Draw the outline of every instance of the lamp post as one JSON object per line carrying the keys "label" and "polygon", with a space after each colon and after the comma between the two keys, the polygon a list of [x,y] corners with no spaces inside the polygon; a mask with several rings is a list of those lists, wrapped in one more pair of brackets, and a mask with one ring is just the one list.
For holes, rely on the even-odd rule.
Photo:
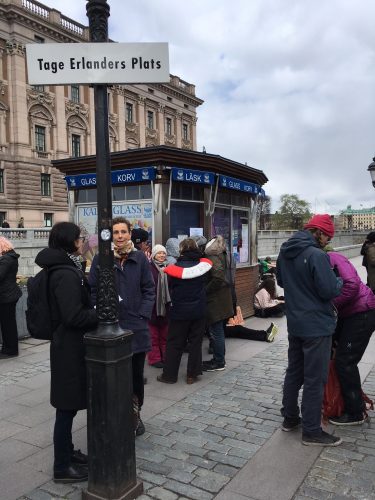
{"label": "lamp post", "polygon": [[[99,252],[97,306],[99,325],[97,330],[86,333],[85,339],[87,374],[88,407],[87,414],[89,475],[88,488],[82,494],[83,499],[92,500],[124,500],[137,498],[143,491],[143,485],[136,480],[135,444],[134,440],[132,394],[132,368],[131,331],[123,331],[118,325],[118,296],[114,282],[113,252],[111,248],[112,232],[112,208],[107,86],[106,84],[94,84],[95,113],[96,159]],[[86,6],[91,42],[108,42],[108,18],[110,14],[110,8],[106,0],[88,0]]]}
{"label": "lamp post", "polygon": [[372,163],[368,166],[367,170],[368,170],[371,176],[372,184],[374,188],[375,186],[375,158],[374,156]]}

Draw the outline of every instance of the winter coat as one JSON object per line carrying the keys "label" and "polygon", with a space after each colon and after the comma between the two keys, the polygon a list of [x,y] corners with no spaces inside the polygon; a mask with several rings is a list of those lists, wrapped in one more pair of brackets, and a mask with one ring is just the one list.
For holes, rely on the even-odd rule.
{"label": "winter coat", "polygon": [[[119,323],[121,328],[133,331],[132,342],[132,353],[145,352],[151,350],[151,344],[150,335],[148,327],[148,321],[151,317],[152,310],[155,300],[155,286],[150,269],[150,264],[145,254],[141,251],[134,250],[130,252],[127,259],[121,268],[120,260],[116,258],[114,260],[116,286],[119,297]],[[98,275],[98,255],[96,255],[93,260],[90,270],[89,279],[89,283],[91,287],[92,300],[96,304],[97,283]]]}
{"label": "winter coat", "polygon": [[263,288],[257,292],[254,297],[254,304],[255,308],[260,309],[264,309],[277,306],[281,303],[281,301],[277,299],[272,299],[271,296],[265,288]]}
{"label": "winter coat", "polygon": [[207,322],[210,324],[232,317],[234,314],[231,285],[226,278],[228,274],[226,271],[228,266],[227,255],[225,249],[225,243],[217,239],[207,248],[206,246],[205,256],[211,260],[213,265],[207,276],[206,292],[207,294]]}
{"label": "winter coat", "polygon": [[336,267],[338,274],[343,280],[343,287],[339,296],[336,297],[333,302],[337,308],[339,317],[347,317],[358,313],[367,311],[371,309],[375,309],[375,296],[371,289],[362,282],[355,268],[347,258],[339,253],[335,252],[329,252],[328,254],[332,268]]}
{"label": "winter coat", "polygon": [[19,255],[13,250],[11,250],[0,256],[0,303],[10,303],[17,302],[22,294],[21,290],[16,282],[16,277],[18,270],[18,263]]}
{"label": "winter coat", "polygon": [[[156,311],[156,300],[154,303],[150,320],[150,323],[156,325],[160,327],[164,325],[168,324],[168,316],[170,304],[169,306],[167,303],[166,308],[167,312],[166,316],[157,316]],[[154,281],[155,287],[155,297],[156,297],[158,281],[159,281],[160,273],[153,261],[151,261],[150,264],[150,268],[152,276]]]}
{"label": "winter coat", "polygon": [[375,291],[375,243],[367,243],[364,250],[364,259],[366,263],[367,272],[368,274],[367,279],[367,283],[370,288],[374,291]]}
{"label": "winter coat", "polygon": [[336,277],[330,265],[328,255],[320,249],[317,242],[309,231],[298,231],[288,240],[282,244],[277,262],[277,269],[276,274],[278,283],[284,290],[288,334],[299,337],[312,337],[329,336],[333,334],[336,326],[336,315],[331,300],[340,294],[342,286],[342,279]]}
{"label": "winter coat", "polygon": [[78,410],[86,408],[86,368],[84,356],[85,352],[83,340],[84,334],[97,326],[97,320],[96,311],[92,308],[88,284],[83,274],[75,265],[64,250],[46,248],[39,252],[35,260],[36,264],[44,268],[50,268],[56,265],[72,266],[72,270],[68,269],[57,269],[51,273],[49,281],[50,291],[50,310],[54,330],[50,348],[51,378],[51,404],[56,408],[64,410]]}
{"label": "winter coat", "polygon": [[[171,320],[187,321],[199,319],[206,316],[206,303],[205,280],[205,274],[192,279],[188,279],[170,278],[170,293],[172,302],[171,304],[169,316]],[[176,266],[184,268],[192,267],[198,264],[201,257],[201,252],[197,250],[188,252],[182,255],[177,259]]]}
{"label": "winter coat", "polygon": [[169,264],[175,264],[179,256],[179,240],[176,238],[169,238],[167,241],[165,246],[167,251],[167,263]]}

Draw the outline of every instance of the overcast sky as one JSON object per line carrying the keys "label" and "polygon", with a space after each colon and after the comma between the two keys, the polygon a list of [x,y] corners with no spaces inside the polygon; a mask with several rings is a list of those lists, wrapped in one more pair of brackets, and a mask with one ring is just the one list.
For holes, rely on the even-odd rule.
{"label": "overcast sky", "polygon": [[[204,145],[207,151],[263,170],[270,181],[263,187],[272,198],[274,211],[282,194],[296,194],[310,203],[312,211],[336,213],[350,204],[355,208],[375,206],[375,194],[367,168],[375,154],[375,2],[371,0],[214,0],[191,0],[187,3],[173,0],[108,0],[111,10],[109,21],[109,37],[120,42],[169,42],[170,72],[196,86],[196,95],[206,102],[198,108],[197,138],[199,151]],[[42,2],[87,25],[86,0],[46,0]]]}

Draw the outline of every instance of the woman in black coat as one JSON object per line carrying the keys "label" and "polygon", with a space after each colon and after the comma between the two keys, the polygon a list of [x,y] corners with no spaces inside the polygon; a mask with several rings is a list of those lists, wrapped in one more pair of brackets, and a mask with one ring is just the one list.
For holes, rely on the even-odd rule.
{"label": "woman in black coat", "polygon": [[0,321],[2,336],[2,346],[0,359],[4,359],[18,355],[18,335],[16,319],[16,305],[22,293],[16,282],[16,277],[18,269],[18,261],[19,255],[14,250],[13,246],[9,240],[4,237],[0,237]]}
{"label": "woman in black coat", "polygon": [[[35,261],[40,267],[48,269],[49,273],[50,301],[50,312],[53,328],[53,337],[50,348],[51,376],[51,403],[56,409],[56,418],[54,430],[54,481],[63,483],[87,480],[87,456],[74,449],[72,441],[72,424],[77,411],[86,408],[86,373],[83,337],[86,332],[96,327],[97,323],[96,311],[91,306],[88,285],[83,273],[79,256],[82,252],[83,239],[80,235],[80,228],[71,222],[61,222],[54,225],[50,233],[48,247],[37,254]],[[57,266],[65,266],[54,269]]]}

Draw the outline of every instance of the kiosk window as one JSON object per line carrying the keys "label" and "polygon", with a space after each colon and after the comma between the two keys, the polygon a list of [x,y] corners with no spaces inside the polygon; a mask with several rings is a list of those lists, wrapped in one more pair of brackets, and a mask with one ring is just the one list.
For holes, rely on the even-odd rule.
{"label": "kiosk window", "polygon": [[152,195],[151,184],[147,183],[149,184],[144,184],[140,185],[140,199],[152,199]]}
{"label": "kiosk window", "polygon": [[95,189],[81,189],[83,190],[78,190],[77,195],[77,202],[79,203],[83,203],[96,202],[97,200],[97,190]]}
{"label": "kiosk window", "polygon": [[234,209],[221,207],[216,207],[212,220],[212,236],[222,235],[231,251],[235,261],[239,264],[245,264],[249,263],[249,210]]}
{"label": "kiosk window", "polygon": [[201,204],[185,202],[173,202],[172,200],[170,210],[170,237],[176,238],[180,235],[190,235],[190,228],[203,227],[203,205]]}

